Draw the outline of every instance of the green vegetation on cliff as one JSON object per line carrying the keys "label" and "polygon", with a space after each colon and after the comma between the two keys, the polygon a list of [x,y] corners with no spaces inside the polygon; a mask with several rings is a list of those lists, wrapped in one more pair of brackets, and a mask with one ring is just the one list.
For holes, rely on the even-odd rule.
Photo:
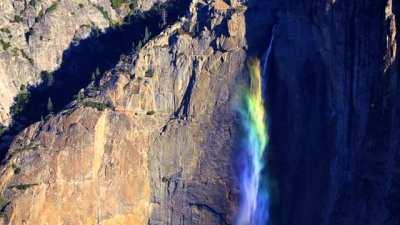
{"label": "green vegetation on cliff", "polygon": [[30,93],[26,88],[25,86],[21,86],[20,90],[22,91],[14,98],[14,104],[11,108],[11,114],[14,115],[21,113],[23,111],[24,107],[29,101],[30,97]]}
{"label": "green vegetation on cliff", "polygon": [[136,8],[137,6],[137,0],[110,0],[111,2],[111,4],[114,9],[118,9],[119,8],[123,5],[125,4],[129,4],[129,8],[132,9]]}
{"label": "green vegetation on cliff", "polygon": [[97,102],[88,100],[81,103],[84,105],[82,106],[94,108],[100,111],[103,111],[108,108],[111,109],[115,108],[110,104],[108,103]]}
{"label": "green vegetation on cliff", "polygon": [[34,186],[39,185],[35,183],[31,184],[22,184],[12,185],[7,188],[12,189],[14,189],[15,187],[15,189],[23,191],[28,189]]}

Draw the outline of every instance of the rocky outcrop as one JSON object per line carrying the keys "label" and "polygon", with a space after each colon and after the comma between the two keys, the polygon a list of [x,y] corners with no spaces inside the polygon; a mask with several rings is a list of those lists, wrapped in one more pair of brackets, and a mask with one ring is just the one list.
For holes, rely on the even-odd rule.
{"label": "rocky outcrop", "polygon": [[111,1],[107,0],[95,1],[39,0],[26,0],[20,1],[6,0],[1,2],[0,7],[0,82],[2,86],[0,93],[0,123],[4,125],[8,125],[10,121],[10,107],[13,103],[14,98],[20,90],[21,85],[36,84],[40,81],[40,72],[45,71],[50,72],[56,70],[60,65],[63,59],[63,52],[68,49],[70,45],[88,37],[91,31],[98,29],[102,31],[111,26],[115,26],[123,22],[124,17],[131,13],[131,8],[135,10],[148,10],[154,3],[166,1],[149,0],[143,1],[139,0],[133,1]]}
{"label": "rocky outcrop", "polygon": [[[271,179],[271,224],[286,225],[335,224],[367,224],[398,225],[400,220],[399,149],[398,135],[400,131],[399,109],[398,18],[400,7],[398,2],[390,0],[381,1],[367,0],[361,1],[327,0],[305,1],[283,0],[255,1],[192,0],[188,13],[149,41],[135,53],[122,57],[114,69],[107,71],[102,78],[80,92],[79,96],[62,111],[30,126],[15,138],[0,171],[0,224],[149,224],[154,225],[233,224],[238,203],[238,190],[232,160],[235,154],[239,132],[236,115],[231,106],[241,85],[246,84],[245,60],[250,56],[262,56],[273,34],[272,50],[265,82],[270,139],[268,155],[268,174]],[[28,55],[32,60],[20,57],[26,67],[14,62],[4,64],[15,69],[34,68],[35,73],[48,68],[57,68],[57,58],[76,35],[73,31],[51,60],[40,60],[40,55],[32,52],[44,45],[52,46],[51,41],[34,47]],[[111,4],[102,2],[88,4],[103,4],[113,21],[125,16],[124,6],[111,12]],[[93,23],[102,29],[111,24],[100,18]],[[32,32],[27,43],[34,43],[40,33]],[[78,36],[85,37],[86,31],[81,29]],[[33,76],[24,74],[27,83]],[[16,93],[9,90],[10,99]],[[43,18],[52,17],[54,11]]]}
{"label": "rocky outcrop", "polygon": [[244,11],[239,3],[230,4],[220,1],[206,3],[194,1],[191,5],[189,14],[147,43],[137,54],[123,58],[116,68],[106,73],[98,84],[94,84],[85,91],[86,98],[74,102],[70,108],[44,121],[32,125],[15,138],[7,157],[7,163],[2,167],[0,187],[2,200],[1,211],[3,224],[125,224],[232,224],[237,193],[233,182],[231,154],[234,149],[231,140],[235,135],[235,119],[230,101],[236,93],[237,83],[244,82],[245,42],[245,29]]}

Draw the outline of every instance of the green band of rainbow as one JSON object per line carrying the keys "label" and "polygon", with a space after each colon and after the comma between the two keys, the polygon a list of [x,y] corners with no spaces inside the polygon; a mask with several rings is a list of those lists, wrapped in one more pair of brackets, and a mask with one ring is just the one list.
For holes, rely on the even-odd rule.
{"label": "green band of rainbow", "polygon": [[263,181],[262,172],[264,165],[263,157],[268,141],[266,122],[266,116],[262,92],[262,81],[260,63],[259,59],[251,59],[248,64],[250,79],[249,89],[244,92],[242,97],[243,101],[240,107],[239,111],[241,115],[242,124],[244,128],[243,143],[242,148],[246,157],[241,157],[240,160],[246,160],[242,164],[244,168],[242,168],[242,173],[240,177],[242,198],[239,214],[236,225],[265,225],[269,217],[269,192],[259,184]]}

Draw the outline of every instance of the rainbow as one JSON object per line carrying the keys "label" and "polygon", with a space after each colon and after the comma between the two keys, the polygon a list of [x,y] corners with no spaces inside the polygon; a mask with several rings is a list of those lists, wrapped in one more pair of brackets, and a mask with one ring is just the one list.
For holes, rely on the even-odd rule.
{"label": "rainbow", "polygon": [[242,124],[244,131],[244,135],[242,144],[243,148],[241,149],[245,157],[241,157],[240,160],[244,160],[241,167],[240,181],[241,197],[240,210],[236,221],[236,225],[266,225],[269,218],[269,191],[261,183],[266,181],[262,175],[262,171],[265,165],[264,164],[263,156],[268,142],[266,119],[262,90],[262,81],[260,63],[259,59],[251,59],[248,63],[250,82],[249,88],[242,93],[242,102],[239,108]]}

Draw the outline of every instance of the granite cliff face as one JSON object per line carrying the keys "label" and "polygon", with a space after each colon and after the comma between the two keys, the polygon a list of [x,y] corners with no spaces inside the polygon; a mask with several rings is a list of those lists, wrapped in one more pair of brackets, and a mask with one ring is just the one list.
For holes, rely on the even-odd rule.
{"label": "granite cliff face", "polygon": [[212,3],[192,2],[187,14],[144,45],[138,53],[123,58],[116,68],[106,73],[97,84],[93,83],[84,92],[85,97],[72,103],[69,108],[45,121],[36,123],[25,130],[14,139],[7,156],[6,162],[1,171],[2,215],[3,224],[186,224],[205,223],[209,224],[232,223],[234,200],[230,156],[233,149],[231,141],[235,132],[230,100],[235,93],[235,83],[242,77],[245,58],[245,38],[244,9],[237,3],[230,5],[220,1]]}
{"label": "granite cliff face", "polygon": [[154,3],[166,1],[147,0],[145,1],[140,0],[132,1],[111,1],[107,0],[93,1],[79,0],[75,1],[55,0],[5,0],[0,3],[0,100],[0,123],[7,126],[10,122],[10,114],[9,109],[11,106],[14,98],[20,90],[21,85],[36,84],[40,81],[40,74],[45,71],[50,72],[54,71],[62,63],[64,51],[73,43],[76,43],[83,39],[87,38],[92,30],[97,29],[103,31],[108,27],[118,25],[130,12],[129,7],[143,11],[149,10]]}
{"label": "granite cliff face", "polygon": [[[185,7],[183,14],[154,34],[132,53],[121,56],[118,63],[88,85],[62,110],[29,126],[14,137],[0,170],[0,224],[51,224],[198,225],[234,224],[239,195],[234,160],[240,129],[232,105],[241,86],[247,83],[246,60],[252,56],[262,57],[270,40],[274,36],[270,58],[266,94],[270,139],[267,172],[273,182],[271,189],[273,199],[269,224],[289,225],[334,224],[352,225],[361,224],[398,225],[400,221],[400,160],[398,135],[400,130],[398,42],[400,3],[391,0],[379,1],[369,0],[349,2],[342,0],[295,1],[291,0],[253,1],[193,0],[180,2]],[[47,10],[38,21],[34,19],[41,9],[49,9],[55,3],[42,1],[34,5],[17,1],[1,3],[0,27],[12,27],[9,34],[19,38],[6,39],[12,45],[0,54],[1,99],[1,121],[9,121],[8,109],[21,84],[39,82],[40,71],[53,71],[63,64],[62,54],[72,42],[81,43],[95,26],[107,33],[105,29],[128,15],[127,3],[115,10],[109,1],[84,2],[60,1],[55,9]],[[136,8],[148,11],[155,1],[138,1]],[[22,22],[10,22],[17,14],[22,12]],[[25,53],[12,56],[14,47]]]}
{"label": "granite cliff face", "polygon": [[301,5],[288,2],[276,30],[268,92],[270,100],[271,142],[271,154],[270,159],[276,180],[279,185],[279,205],[274,209],[277,215],[273,224],[399,224],[399,141],[399,82],[398,47],[399,5],[397,1],[332,1],[332,2],[320,1],[309,1]]}

